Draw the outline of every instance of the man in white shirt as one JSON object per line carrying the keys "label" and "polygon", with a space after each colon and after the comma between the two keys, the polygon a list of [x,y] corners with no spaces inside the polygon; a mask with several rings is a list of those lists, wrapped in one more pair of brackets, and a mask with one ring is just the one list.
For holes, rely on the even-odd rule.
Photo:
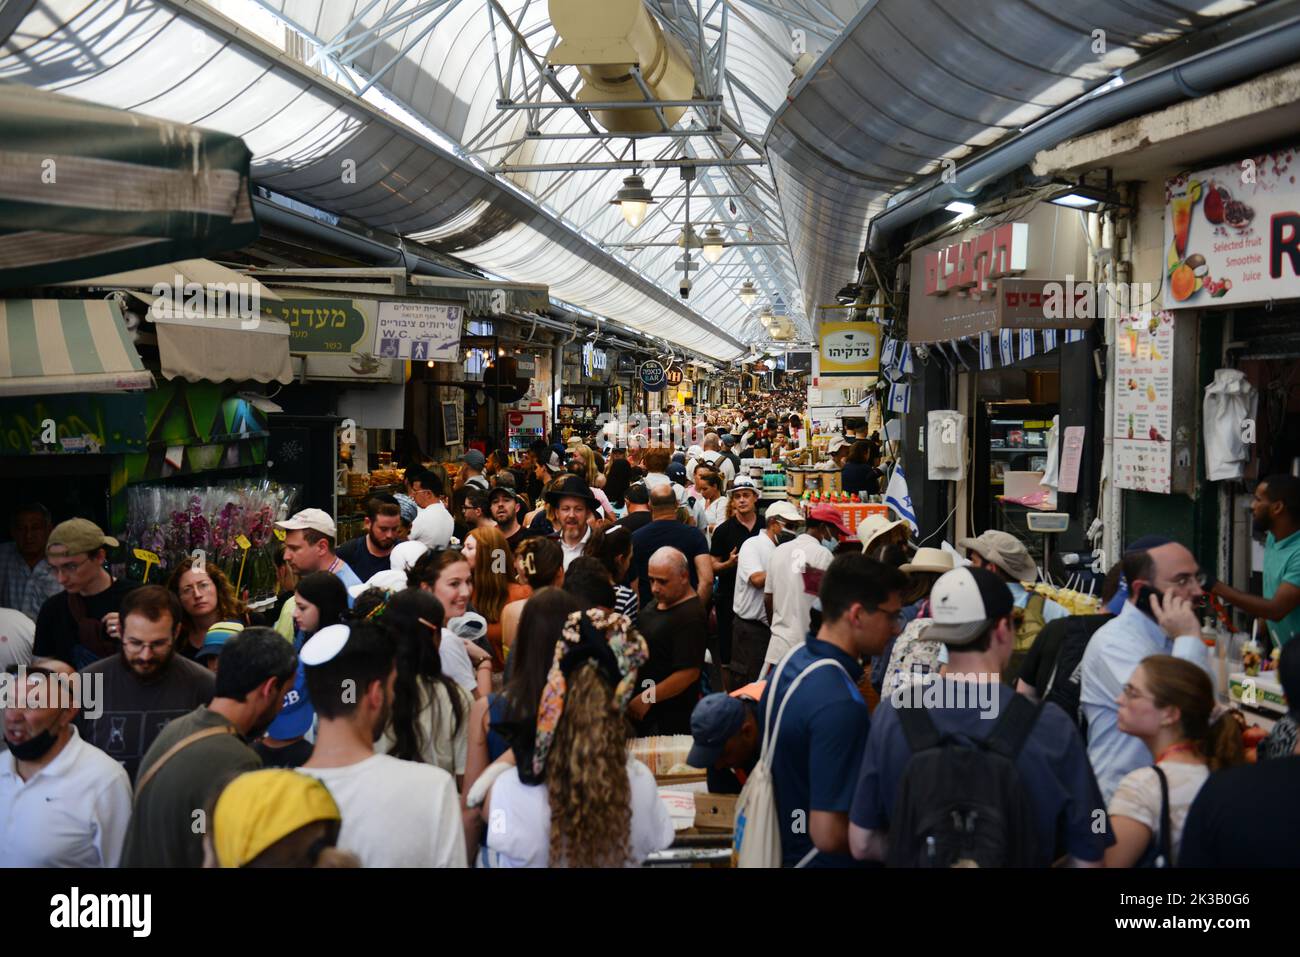
{"label": "man in white shirt", "polygon": [[820,505],[811,509],[807,515],[805,531],[794,539],[778,546],[770,557],[764,588],[766,607],[771,625],[771,634],[764,660],[764,673],[782,659],[786,653],[804,642],[809,632],[812,606],[820,587],[821,573],[830,565],[836,544],[853,536],[844,523],[838,509],[831,505]]}
{"label": "man in white shirt", "polygon": [[396,677],[395,658],[389,638],[372,622],[357,622],[351,626],[333,625],[320,630],[305,643],[301,651],[309,693],[319,721],[313,755],[300,770],[324,782],[337,803],[343,822],[336,846],[357,855],[363,867],[467,867],[467,859],[458,797],[453,777],[441,768],[374,753],[374,746],[388,722]]}
{"label": "man in white shirt", "polygon": [[557,538],[563,550],[563,566],[567,570],[572,561],[581,555],[591,534],[590,520],[599,511],[599,503],[582,477],[577,475],[569,475],[564,477],[560,485],[544,495],[545,501],[555,508],[557,524]]}
{"label": "man in white shirt", "polygon": [[3,674],[7,695],[22,695],[21,706],[3,710],[4,737],[9,753],[0,758],[0,867],[117,867],[132,810],[132,794],[128,775],[122,765],[97,748],[83,741],[72,723],[82,698],[93,708],[92,695],[79,693],[86,676],[79,676],[69,664],[40,657],[27,666],[14,666]]}
{"label": "man in white shirt", "polygon": [[1131,544],[1122,557],[1123,571],[1130,595],[1117,616],[1099,629],[1088,643],[1081,664],[1081,707],[1087,722],[1088,755],[1104,799],[1108,805],[1121,779],[1131,771],[1151,764],[1151,755],[1140,738],[1122,732],[1118,726],[1118,699],[1139,663],[1150,655],[1172,655],[1195,663],[1213,677],[1194,604],[1203,594],[1203,574],[1194,555],[1182,545],[1160,536],[1147,536]]}
{"label": "man in white shirt", "polygon": [[756,681],[762,670],[770,635],[770,621],[764,597],[764,592],[772,555],[780,544],[795,538],[792,528],[802,524],[803,518],[789,502],[778,501],[768,507],[765,515],[766,525],[762,532],[745,540],[738,553],[733,606],[731,657],[726,667],[733,674],[732,683],[738,688]]}

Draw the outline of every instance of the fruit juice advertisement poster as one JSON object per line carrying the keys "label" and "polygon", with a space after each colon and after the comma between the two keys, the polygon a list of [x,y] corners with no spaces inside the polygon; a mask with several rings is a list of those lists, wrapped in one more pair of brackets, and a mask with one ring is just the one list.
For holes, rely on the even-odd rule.
{"label": "fruit juice advertisement poster", "polygon": [[1117,487],[1129,489],[1165,493],[1171,490],[1173,391],[1174,315],[1168,312],[1156,311],[1121,317],[1117,323],[1114,440]]}
{"label": "fruit juice advertisement poster", "polygon": [[1184,173],[1166,181],[1164,303],[1166,310],[1300,297],[1300,147],[1254,156],[1208,170]]}

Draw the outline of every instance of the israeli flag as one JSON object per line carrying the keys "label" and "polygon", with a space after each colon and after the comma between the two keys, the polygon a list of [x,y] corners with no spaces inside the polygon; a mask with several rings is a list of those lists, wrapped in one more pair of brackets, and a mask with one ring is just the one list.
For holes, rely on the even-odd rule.
{"label": "israeli flag", "polygon": [[1065,343],[1071,343],[1081,341],[1085,338],[1085,330],[1081,329],[1067,329],[1065,332]]}
{"label": "israeli flag", "polygon": [[1031,357],[1035,354],[1035,348],[1034,333],[1032,329],[1019,329],[1020,353],[1021,360]]}
{"label": "israeli flag", "polygon": [[890,368],[894,366],[896,362],[896,356],[898,345],[898,341],[889,337],[883,344],[881,356],[881,364],[883,368]]}
{"label": "israeli flag", "polygon": [[911,499],[902,465],[900,464],[894,470],[887,485],[885,497],[885,504],[892,508],[899,517],[908,522],[913,534],[917,534],[919,530],[916,522],[913,504]]}
{"label": "israeli flag", "polygon": [[1045,329],[1043,332],[1044,352],[1050,352],[1057,348],[1058,340],[1057,329]]}
{"label": "israeli flag", "polygon": [[1000,362],[1004,366],[1008,366],[1013,364],[1015,360],[1012,345],[1012,331],[1009,329],[1001,329],[999,336]]}
{"label": "israeli flag", "polygon": [[905,374],[910,374],[913,370],[912,349],[909,343],[903,343],[901,346],[901,353],[899,359],[899,370]]}
{"label": "israeli flag", "polygon": [[993,358],[991,333],[986,331],[980,334],[979,341],[980,369],[985,370],[992,369],[994,365]]}
{"label": "israeli flag", "polygon": [[890,385],[886,405],[891,412],[905,413],[909,411],[910,403],[910,386],[904,382],[897,382]]}

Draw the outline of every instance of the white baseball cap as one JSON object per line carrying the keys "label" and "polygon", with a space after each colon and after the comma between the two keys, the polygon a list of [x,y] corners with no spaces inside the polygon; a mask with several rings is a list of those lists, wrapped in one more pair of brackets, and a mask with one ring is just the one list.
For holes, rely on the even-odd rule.
{"label": "white baseball cap", "polygon": [[800,524],[804,522],[804,517],[796,508],[786,501],[777,501],[768,507],[765,514],[765,520],[776,518],[792,524]]}
{"label": "white baseball cap", "polygon": [[729,493],[742,489],[748,490],[758,494],[759,488],[749,475],[741,474],[734,477],[728,490]]}
{"label": "white baseball cap", "polygon": [[936,640],[952,646],[966,645],[982,634],[997,620],[1011,614],[1014,605],[1010,590],[996,575],[982,568],[964,567],[945,573],[934,583],[929,600],[932,622],[923,634],[927,640]]}
{"label": "white baseball cap", "polygon": [[276,526],[284,530],[314,530],[331,538],[336,538],[336,525],[332,517],[323,510],[315,508],[308,508],[298,512],[285,521],[277,522]]}
{"label": "white baseball cap", "polygon": [[832,454],[847,446],[852,444],[842,435],[837,435],[832,436],[827,446],[828,454]]}

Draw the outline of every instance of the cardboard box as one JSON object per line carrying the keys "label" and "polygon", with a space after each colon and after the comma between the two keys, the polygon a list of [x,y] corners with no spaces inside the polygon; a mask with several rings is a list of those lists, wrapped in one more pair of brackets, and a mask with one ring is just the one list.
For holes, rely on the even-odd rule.
{"label": "cardboard box", "polygon": [[695,828],[714,830],[732,830],[734,826],[738,795],[727,795],[708,793],[695,793],[696,812],[695,819]]}

